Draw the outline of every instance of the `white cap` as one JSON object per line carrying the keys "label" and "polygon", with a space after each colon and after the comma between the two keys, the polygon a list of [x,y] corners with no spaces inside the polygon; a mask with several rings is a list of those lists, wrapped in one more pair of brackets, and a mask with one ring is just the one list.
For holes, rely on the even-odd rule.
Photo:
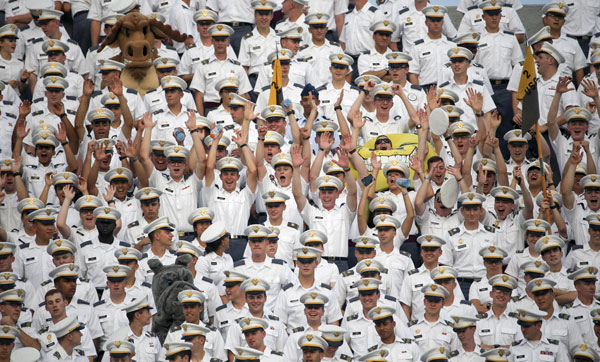
{"label": "white cap", "polygon": [[84,328],[85,324],[79,322],[76,316],[67,316],[66,318],[56,323],[51,327],[50,327],[49,331],[55,334],[57,338],[60,338],[71,332],[78,331]]}
{"label": "white cap", "polygon": [[119,179],[128,181],[128,182],[133,180],[133,173],[128,168],[118,167],[119,168],[114,168],[110,170],[105,174],[104,179],[106,181],[110,183],[111,182]]}
{"label": "white cap", "polygon": [[328,24],[330,16],[324,13],[312,13],[305,16],[305,23],[309,25],[326,24]]}
{"label": "white cap", "polygon": [[208,28],[208,32],[211,36],[216,37],[228,37],[234,33],[234,29],[227,25],[223,24],[215,24]]}
{"label": "white cap", "polygon": [[445,14],[447,14],[448,10],[445,6],[433,5],[434,6],[429,6],[425,7],[422,11],[425,15],[427,17],[443,18]]}
{"label": "white cap", "polygon": [[44,77],[43,82],[45,88],[60,89],[64,91],[67,87],[68,89],[69,84],[66,79],[63,78],[58,76],[46,76],[48,77]]}
{"label": "white cap", "polygon": [[94,209],[93,215],[98,219],[112,220],[116,222],[118,220],[121,218],[121,214],[117,209],[109,207],[97,207],[99,208]]}
{"label": "white cap", "polygon": [[537,53],[543,52],[548,54],[554,58],[558,64],[561,64],[565,62],[565,59],[561,52],[551,44],[548,42],[544,42],[541,47],[538,51]]}
{"label": "white cap", "polygon": [[157,219],[143,228],[143,233],[145,234],[149,234],[155,231],[162,229],[173,231],[174,229],[173,224],[170,223],[169,219],[165,216],[166,217],[161,217]]}
{"label": "white cap", "polygon": [[[172,58],[166,57],[162,57],[160,58],[156,58],[153,63],[156,69],[163,69],[176,68],[179,63],[180,63],[179,59]],[[187,83],[186,86],[182,88],[184,89],[188,88],[187,87]]]}
{"label": "white cap", "polygon": [[348,55],[344,53],[339,53],[335,54],[330,54],[329,59],[332,64],[336,64],[343,65],[348,67],[352,65],[354,62],[353,58]]}
{"label": "white cap", "polygon": [[70,48],[67,44],[59,40],[51,39],[50,40],[46,40],[42,45],[42,50],[45,54],[51,51],[58,51],[62,52],[66,54]]}
{"label": "white cap", "polygon": [[204,21],[212,21],[216,22],[218,19],[218,14],[212,10],[208,9],[200,9],[194,13],[194,20],[195,22]]}
{"label": "white cap", "polygon": [[447,55],[451,60],[453,59],[457,59],[462,58],[466,59],[470,62],[473,58],[473,54],[469,49],[462,47],[456,47],[452,48],[447,51]]}

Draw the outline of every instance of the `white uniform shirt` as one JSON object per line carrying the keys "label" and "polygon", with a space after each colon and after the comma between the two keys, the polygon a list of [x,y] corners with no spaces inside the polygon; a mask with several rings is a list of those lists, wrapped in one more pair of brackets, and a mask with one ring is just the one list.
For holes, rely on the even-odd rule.
{"label": "white uniform shirt", "polygon": [[322,208],[318,208],[312,205],[307,201],[304,208],[301,212],[304,221],[308,224],[309,228],[319,230],[325,233],[328,237],[328,243],[324,245],[325,250],[322,256],[341,257],[348,257],[348,235],[350,227],[355,216],[356,212],[349,209],[347,205],[337,206],[330,210],[326,210]]}
{"label": "white uniform shirt", "polygon": [[250,92],[252,89],[245,71],[238,61],[230,58],[222,61],[217,59],[213,54],[202,61],[202,66],[198,67],[195,72],[189,88],[195,91],[203,93],[204,97],[204,102],[219,102],[220,98],[215,86],[221,79],[228,77],[233,77],[237,78],[240,84],[238,94],[244,94]]}
{"label": "white uniform shirt", "polygon": [[[191,74],[193,75],[196,70],[201,64],[202,60],[206,59],[214,55],[214,48],[212,45],[206,46],[202,43],[200,39],[195,39],[195,45],[185,50],[177,67],[178,73],[181,74]],[[230,45],[227,50],[227,55],[229,59],[238,59],[232,47]]]}
{"label": "white uniform shirt", "polygon": [[242,0],[235,3],[235,6],[230,6],[233,4],[219,0],[207,0],[206,6],[219,14],[219,23],[242,22],[253,24],[255,23],[254,16],[254,11],[250,0]]}
{"label": "white uniform shirt", "polygon": [[[467,33],[483,33],[485,30],[485,22],[482,16],[483,10],[476,6],[472,6],[468,10],[464,15],[460,23],[458,31],[462,34]],[[517,34],[524,34],[525,30],[524,26],[515,9],[511,7],[502,7],[501,19],[499,25],[501,31],[508,31]]]}
{"label": "white uniform shirt", "polygon": [[163,191],[161,198],[161,210],[164,210],[166,216],[168,216],[170,222],[175,223],[177,230],[181,232],[193,232],[193,227],[183,220],[187,220],[187,216],[198,207],[198,193],[201,187],[201,182],[197,177],[195,173],[187,178],[184,178],[177,182],[172,179],[167,179],[157,170],[153,169],[149,182],[150,186]]}
{"label": "white uniform shirt", "polygon": [[470,89],[477,91],[483,95],[483,103],[482,112],[485,113],[489,112],[496,108],[496,106],[490,94],[484,84],[482,80],[472,79],[469,77],[466,84],[457,84],[454,79],[454,76],[446,82],[439,84],[438,87],[452,90],[459,96],[459,100],[455,105],[463,109],[465,113],[460,118],[462,122],[469,123],[474,126],[477,131],[478,126],[474,112],[471,107],[466,104],[465,100],[467,97],[467,90]]}
{"label": "white uniform shirt", "polygon": [[418,75],[419,80],[419,85],[426,85],[438,82],[438,72],[448,60],[447,53],[449,49],[453,48],[457,45],[450,41],[444,35],[439,39],[432,39],[427,36],[416,41],[410,52],[412,59],[409,63],[410,73]]}
{"label": "white uniform shirt", "polygon": [[[75,41],[62,35],[60,41],[67,43],[69,49],[66,53],[67,60],[66,60],[65,65],[69,70],[74,71],[81,75],[84,75],[90,72],[80,47]],[[26,49],[27,51],[25,61],[25,70],[32,71],[37,75],[39,75],[40,69],[47,61],[47,55],[42,49],[42,45],[47,40],[51,40],[45,37]]]}
{"label": "white uniform shirt", "polygon": [[479,228],[474,230],[466,230],[462,222],[459,227],[449,230],[445,239],[447,243],[441,247],[443,252],[439,260],[440,264],[448,265],[453,267],[457,270],[459,278],[475,278],[485,273],[485,268],[483,264],[483,260],[478,253],[484,247],[497,245],[497,236],[492,228],[479,224]]}
{"label": "white uniform shirt", "polygon": [[325,39],[324,44],[320,46],[315,45],[312,41],[305,44],[300,47],[298,53],[296,54],[296,58],[307,59],[310,69],[307,73],[310,72],[314,75],[314,82],[310,82],[314,86],[317,84],[322,84],[331,81],[331,72],[329,68],[331,64],[329,56],[333,54],[337,54],[343,52],[338,43],[332,43]]}
{"label": "white uniform shirt", "polygon": [[567,352],[568,348],[564,344],[552,339],[548,339],[549,337],[542,336],[540,341],[530,341],[523,339],[515,345],[511,346],[511,357],[513,362],[551,362],[568,362],[570,359]]}
{"label": "white uniform shirt", "polygon": [[345,52],[352,56],[358,56],[363,52],[374,48],[373,32],[370,29],[371,25],[376,22],[384,19],[383,14],[376,7],[366,3],[360,10],[356,7],[351,11],[346,12],[344,20],[344,26],[339,38],[346,45]]}
{"label": "white uniform shirt", "polygon": [[510,301],[506,308],[502,313],[499,318],[495,316],[492,310],[486,311],[486,316],[477,321],[477,335],[482,344],[486,344],[493,345],[497,344],[502,345],[510,345],[514,342],[523,338],[520,326],[517,323],[517,319],[508,314],[515,310],[513,305]]}

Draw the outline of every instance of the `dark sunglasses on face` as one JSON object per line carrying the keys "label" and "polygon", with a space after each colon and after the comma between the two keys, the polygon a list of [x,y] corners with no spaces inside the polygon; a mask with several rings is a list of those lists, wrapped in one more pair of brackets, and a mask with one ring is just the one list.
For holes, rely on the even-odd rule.
{"label": "dark sunglasses on face", "polygon": [[380,144],[385,144],[383,143],[391,144],[391,141],[389,139],[385,138],[381,138],[376,140],[375,145],[376,146]]}

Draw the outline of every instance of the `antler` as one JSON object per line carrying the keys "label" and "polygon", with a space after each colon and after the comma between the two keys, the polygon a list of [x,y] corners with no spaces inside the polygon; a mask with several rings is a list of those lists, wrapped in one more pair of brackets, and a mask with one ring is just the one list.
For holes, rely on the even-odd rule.
{"label": "antler", "polygon": [[149,19],[150,24],[153,32],[157,39],[166,39],[170,38],[178,42],[183,42],[187,39],[188,35],[181,33],[177,30],[172,29],[169,25],[163,23],[155,19]]}

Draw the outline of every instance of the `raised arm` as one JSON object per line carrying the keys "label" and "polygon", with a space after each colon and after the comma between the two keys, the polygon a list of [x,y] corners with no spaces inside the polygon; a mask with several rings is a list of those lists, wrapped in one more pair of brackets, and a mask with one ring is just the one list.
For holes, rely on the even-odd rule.
{"label": "raised arm", "polygon": [[[482,109],[483,107],[483,94],[479,92],[472,88],[468,88],[466,91],[467,98],[463,98],[463,100],[473,111],[475,113],[478,130],[481,135],[486,135],[486,126]],[[479,141],[484,142],[484,138]]]}
{"label": "raised arm", "polygon": [[243,129],[241,131],[237,132],[235,136],[233,136],[233,140],[238,146],[240,150],[241,156],[244,160],[246,164],[247,168],[246,175],[246,184],[253,193],[256,191],[257,183],[257,169],[253,154],[250,148],[247,144],[248,138],[248,132]]}
{"label": "raised arm", "polygon": [[333,136],[329,132],[325,132],[318,136],[318,141],[319,149],[316,156],[312,162],[310,170],[309,179],[311,191],[315,192],[315,187],[314,182],[319,176],[321,172],[325,156],[330,153],[331,147],[334,143]]}
{"label": "raised arm", "polygon": [[[66,148],[67,143],[73,143],[67,148],[70,148],[73,154],[77,153],[79,149],[79,143],[81,140],[77,134],[75,129],[67,117],[64,106],[63,102],[57,102],[57,103],[49,105],[48,109],[52,113],[59,117],[60,121],[58,125],[60,131],[61,124],[64,129],[66,130],[64,140],[65,141],[61,140],[61,143],[63,143],[63,147]],[[67,161],[69,163],[68,158]]]}
{"label": "raised arm", "polygon": [[193,150],[196,156],[197,160],[194,171],[198,179],[201,180],[203,179],[206,167],[206,155],[204,147],[198,130],[197,123],[196,112],[190,109],[187,113],[188,117],[188,121],[186,122],[186,126],[190,132],[193,142]]}
{"label": "raised arm", "polygon": [[584,87],[582,93],[587,96],[591,98],[596,106],[595,109],[599,117],[600,117],[600,98],[597,85],[596,84],[594,80],[590,79],[585,79],[581,82],[580,86]]}
{"label": "raised arm", "polygon": [[362,235],[367,231],[368,227],[368,219],[366,211],[369,202],[368,199],[368,193],[371,189],[375,188],[375,183],[373,180],[365,189],[361,196],[357,211],[357,220],[358,224],[359,234]]}
{"label": "raised arm", "polygon": [[80,98],[79,102],[79,106],[77,110],[74,123],[75,123],[75,130],[79,140],[83,140],[85,136],[86,132],[85,128],[84,123],[89,106],[92,94],[94,90],[94,83],[89,79],[85,79],[83,86],[83,94]]}
{"label": "raised arm", "polygon": [[[339,130],[341,135],[350,134],[350,130],[346,119],[344,116],[341,104],[343,100],[344,94],[344,90],[342,89],[338,98],[334,104],[334,108],[335,112],[338,122],[339,126]],[[351,109],[358,100],[356,99]],[[361,98],[360,96],[356,98]]]}
{"label": "raised arm", "polygon": [[[60,142],[63,147],[67,164],[66,170],[72,172],[76,172],[78,167],[77,161],[71,147],[66,146],[70,143],[67,139],[67,131],[65,125],[64,127],[64,122],[58,124],[58,132],[54,133],[56,138]],[[69,123],[68,119],[66,123]]]}
{"label": "raised arm", "polygon": [[346,204],[351,212],[355,212],[357,205],[357,187],[356,182],[350,168],[348,154],[347,152],[341,149],[337,149],[336,153],[338,160],[333,159],[334,164],[335,163],[343,169],[345,174],[346,186],[348,193],[346,199]]}
{"label": "raised arm", "polygon": [[548,134],[553,142],[557,138],[560,133],[558,122],[557,120],[560,101],[562,94],[567,92],[573,90],[573,88],[569,88],[569,84],[572,80],[568,77],[560,77],[556,87],[556,90],[553,98],[548,112],[547,119]]}
{"label": "raised arm", "polygon": [[259,125],[258,128],[258,142],[255,153],[257,167],[258,177],[258,181],[262,181],[267,172],[267,169],[265,165],[264,152],[264,140],[268,129],[265,125]]}
{"label": "raised arm", "polygon": [[133,118],[131,113],[126,99],[123,94],[123,89],[121,80],[119,78],[115,78],[108,86],[110,92],[114,93],[117,97],[120,104],[123,121],[123,125],[121,130],[126,139],[130,139],[133,126]]}
{"label": "raised arm", "polygon": [[65,239],[69,238],[71,234],[71,229],[66,223],[69,208],[75,196],[75,190],[71,185],[67,185],[63,187],[64,195],[64,199],[62,203],[58,214],[56,223],[58,230]]}
{"label": "raised arm", "polygon": [[291,152],[292,162],[294,167],[293,171],[292,186],[292,192],[296,202],[297,206],[299,212],[302,212],[307,203],[307,199],[302,190],[302,186],[300,168],[304,162],[306,156],[303,156],[302,152],[302,148],[300,145],[292,144],[290,152]]}
{"label": "raised arm", "polygon": [[427,175],[423,177],[421,185],[417,191],[415,198],[415,202],[414,206],[415,210],[417,216],[422,216],[426,210],[426,204],[432,196],[429,195],[434,195],[431,185],[431,177],[433,173],[433,167]]}
{"label": "raised arm", "polygon": [[108,157],[106,150],[106,146],[102,144],[98,144],[96,148],[93,153],[94,162],[90,169],[89,175],[85,176],[88,182],[88,190],[90,194],[95,195],[100,195],[99,191],[96,186],[96,182],[98,177],[100,163]]}
{"label": "raised arm", "polygon": [[534,217],[533,212],[534,206],[532,196],[527,186],[526,181],[522,173],[521,166],[515,166],[513,169],[514,176],[517,180],[522,191],[522,195],[524,203],[523,216],[526,220],[530,219]]}
{"label": "raised arm", "polygon": [[400,187],[402,193],[404,204],[406,211],[406,216],[402,223],[401,230],[404,236],[408,236],[414,222],[414,217],[415,215],[413,206],[408,193],[407,189],[403,187]]}
{"label": "raised arm", "polygon": [[563,200],[563,204],[567,209],[571,210],[574,206],[575,199],[572,191],[575,181],[575,173],[577,165],[580,163],[583,157],[583,154],[580,149],[580,146],[574,143],[572,152],[565,165],[564,164],[563,176],[560,187],[560,192]]}
{"label": "raised arm", "polygon": [[595,155],[593,155],[589,147],[589,141],[584,139],[581,143],[582,147],[585,152],[586,162],[587,174],[595,174],[597,173],[597,169],[594,160]]}
{"label": "raised arm", "polygon": [[499,142],[498,138],[497,138],[492,135],[488,135],[486,142],[493,150],[494,155],[497,168],[498,172],[497,175],[498,185],[503,186],[508,186],[509,184],[507,172],[507,167],[501,151],[499,146]]}
{"label": "raised arm", "polygon": [[414,108],[412,104],[408,99],[402,88],[399,84],[394,84],[392,88],[394,92],[401,100],[405,107],[407,111],[409,116],[408,127],[411,129],[416,125],[415,120],[420,119],[418,112]]}
{"label": "raised arm", "polygon": [[340,146],[344,151],[348,152],[350,159],[351,164],[353,165],[357,172],[359,177],[359,180],[369,175],[369,172],[361,156],[357,153],[356,149],[356,145],[355,141],[351,135],[347,134],[342,136],[342,141]]}
{"label": "raised arm", "polygon": [[137,175],[141,182],[145,182],[143,183],[148,184],[148,179],[152,173],[154,166],[150,158],[151,146],[151,134],[153,129],[156,125],[152,118],[152,113],[147,112],[143,114],[141,129],[137,132],[142,132],[142,128],[144,133],[140,149],[139,159],[145,171],[144,175]]}

